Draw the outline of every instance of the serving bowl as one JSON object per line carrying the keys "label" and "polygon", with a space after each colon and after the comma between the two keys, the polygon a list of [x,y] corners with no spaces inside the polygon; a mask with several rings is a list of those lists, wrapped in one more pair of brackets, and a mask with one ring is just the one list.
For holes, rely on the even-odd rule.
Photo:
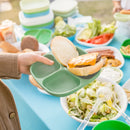
{"label": "serving bowl", "polygon": [[[97,80],[104,82],[108,82],[109,84],[109,82],[113,84],[114,86],[114,90],[117,94],[117,96],[119,101],[120,109],[121,107],[121,111],[120,113],[116,113],[118,114],[111,119],[114,120],[118,119],[121,115],[122,113],[121,112],[125,112],[125,111],[127,107],[127,103],[128,105],[127,101],[127,97],[122,87],[117,84],[117,83],[112,81],[109,79],[102,77],[98,77]],[[65,112],[72,118],[79,122],[82,122],[83,120],[74,116],[69,115],[68,112],[69,111],[67,101],[67,97],[64,97],[60,98],[61,105]],[[88,125],[91,126],[97,125],[99,122],[89,122]]]}
{"label": "serving bowl", "polygon": [[130,126],[127,124],[121,121],[115,120],[106,120],[108,121],[104,121],[95,126],[92,130],[122,130],[122,129],[126,130],[130,130]]}

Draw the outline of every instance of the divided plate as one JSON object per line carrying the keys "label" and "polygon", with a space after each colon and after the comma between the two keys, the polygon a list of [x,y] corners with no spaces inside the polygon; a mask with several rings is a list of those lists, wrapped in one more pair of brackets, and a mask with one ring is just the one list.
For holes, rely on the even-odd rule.
{"label": "divided plate", "polygon": [[[68,71],[68,69],[60,64],[55,58],[52,53],[49,53],[45,55],[44,56],[54,61],[54,64],[52,66],[46,65],[42,63],[38,62],[35,63],[31,66],[30,71],[35,80],[37,81],[42,88],[50,94],[55,96],[62,97],[69,95],[75,92],[81,88],[88,84],[94,80],[99,76],[100,72],[100,71],[95,74],[91,76],[88,76],[85,78],[80,77],[75,75]],[[77,48],[79,55],[85,54],[86,52],[79,48]]]}
{"label": "divided plate", "polygon": [[75,38],[76,42],[82,45],[90,47],[97,47],[106,46],[111,43],[112,39],[113,41],[114,36],[108,41],[106,43],[102,44],[95,44],[83,42],[79,40],[78,41],[78,37],[85,28],[84,28],[80,30],[77,34]]}
{"label": "divided plate", "polygon": [[116,68],[121,68],[124,64],[124,59],[120,52],[117,48],[109,46],[105,46],[103,47],[90,48],[85,50],[86,52],[89,51],[95,51],[102,50],[109,49],[115,52],[114,53],[115,58],[121,61],[121,65]]}
{"label": "divided plate", "polygon": [[49,29],[33,29],[35,30],[30,30],[25,32],[24,34],[25,36],[28,35],[34,36],[38,41],[40,43],[45,44],[43,45],[48,45],[49,41],[50,42],[52,34],[52,31]]}

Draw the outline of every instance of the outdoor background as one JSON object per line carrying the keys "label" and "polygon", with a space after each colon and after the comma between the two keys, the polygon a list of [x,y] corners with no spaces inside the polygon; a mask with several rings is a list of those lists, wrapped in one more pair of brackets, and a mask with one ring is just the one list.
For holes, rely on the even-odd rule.
{"label": "outdoor background", "polygon": [[[94,16],[92,17],[100,19],[102,23],[109,23],[113,21],[114,21],[114,19],[112,13],[113,4],[112,6],[112,0],[77,0],[78,2],[79,13],[86,16]],[[20,10],[19,3],[20,0],[0,0],[0,22],[6,19],[9,19],[17,23],[17,24],[21,24],[19,22],[18,14]],[[12,9],[8,11],[4,11],[2,9],[2,5],[4,2],[8,2],[12,5]],[[5,10],[7,9],[9,7],[5,7]],[[54,1],[52,0],[51,0],[49,1]]]}

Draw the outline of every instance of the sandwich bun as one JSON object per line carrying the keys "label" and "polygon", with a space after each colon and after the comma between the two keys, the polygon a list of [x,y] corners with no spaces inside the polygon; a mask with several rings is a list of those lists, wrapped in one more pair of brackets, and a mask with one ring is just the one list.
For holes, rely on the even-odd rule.
{"label": "sandwich bun", "polygon": [[79,56],[78,51],[77,52],[76,48],[71,41],[64,37],[60,36],[57,36],[53,38],[51,42],[51,45],[50,46],[53,54],[59,63],[60,63],[64,66],[67,66],[69,60],[72,58]]}
{"label": "sandwich bun", "polygon": [[[51,42],[51,47],[50,45],[53,54],[58,62],[67,67],[68,70],[72,73],[78,76],[86,76],[91,75],[97,72],[103,67],[104,63],[104,58],[103,60],[100,56],[100,59],[96,57],[99,56],[99,53],[93,54],[85,54],[85,56],[83,55],[79,56],[79,54],[76,48],[72,42],[66,38],[61,36],[56,36]],[[84,61],[85,63],[84,65],[84,63],[78,66],[72,66],[74,67],[70,66],[70,64],[72,59],[75,59],[78,61],[75,62],[77,63],[80,61],[78,60],[77,59],[80,57],[82,59],[83,59],[81,62]],[[98,59],[98,62],[95,61]],[[85,57],[87,59],[84,59]],[[90,62],[91,60],[91,64]]]}
{"label": "sandwich bun", "polygon": [[31,84],[38,88],[43,89],[36,81],[31,74],[30,76],[29,74],[29,80]]}
{"label": "sandwich bun", "polygon": [[126,10],[125,11],[124,9],[119,12],[122,14],[129,14],[130,16],[130,9]]}
{"label": "sandwich bun", "polygon": [[91,75],[97,72],[103,67],[104,63],[104,59],[101,58],[99,62],[98,61],[95,65],[80,67],[76,67],[70,68],[72,67],[67,66],[68,70],[72,73],[79,76],[86,76]]}

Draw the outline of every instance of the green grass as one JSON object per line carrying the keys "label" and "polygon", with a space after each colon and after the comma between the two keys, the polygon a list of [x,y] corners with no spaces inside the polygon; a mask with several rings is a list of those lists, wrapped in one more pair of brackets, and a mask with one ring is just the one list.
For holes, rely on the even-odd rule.
{"label": "green grass", "polygon": [[[100,19],[102,23],[109,23],[113,21],[114,19],[113,20],[112,9],[112,0],[102,0],[100,1],[81,1],[78,3],[79,13],[86,16],[92,16],[92,17]],[[17,23],[18,24],[20,24],[18,16],[18,14],[20,10],[19,1],[21,0],[10,0],[11,4],[12,4],[13,8],[11,11],[1,12],[0,13],[0,22],[6,19],[9,19]]]}

